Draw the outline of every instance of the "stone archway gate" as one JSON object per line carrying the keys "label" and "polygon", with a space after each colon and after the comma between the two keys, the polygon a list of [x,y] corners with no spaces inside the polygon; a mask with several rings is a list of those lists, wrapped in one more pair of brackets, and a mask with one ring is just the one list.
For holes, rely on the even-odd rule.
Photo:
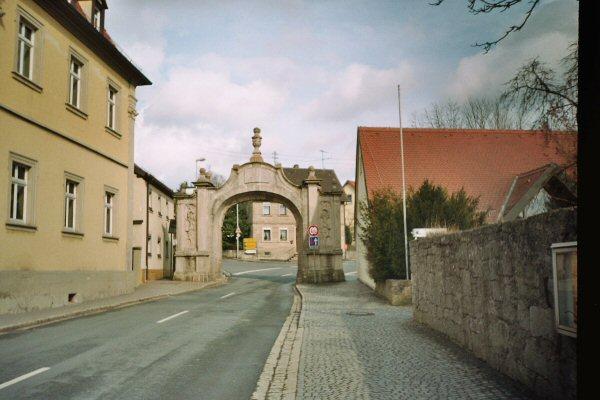
{"label": "stone archway gate", "polygon": [[[252,142],[254,149],[249,162],[233,166],[230,176],[223,186],[217,188],[210,181],[210,173],[200,168],[199,177],[190,193],[183,186],[175,196],[176,202],[177,250],[175,254],[175,265],[174,280],[211,281],[221,278],[222,252],[221,229],[225,213],[230,206],[245,201],[271,201],[284,204],[293,214],[296,220],[296,239],[298,255],[298,271],[296,282],[303,283],[336,282],[345,280],[342,265],[340,206],[342,201],[343,193],[341,186],[325,191],[321,186],[321,179],[318,179],[314,167],[309,167],[306,177],[299,184],[291,181],[280,164],[274,165],[264,162],[260,150],[261,142],[260,129],[255,128]],[[308,227],[316,224],[320,229],[318,249],[309,249],[309,236]]]}

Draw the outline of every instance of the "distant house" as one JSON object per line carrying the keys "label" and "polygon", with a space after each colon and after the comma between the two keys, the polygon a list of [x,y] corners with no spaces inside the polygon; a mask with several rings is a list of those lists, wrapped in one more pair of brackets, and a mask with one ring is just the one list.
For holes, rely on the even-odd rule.
{"label": "distant house", "polygon": [[[295,217],[284,204],[273,202],[254,202],[252,206],[252,237],[257,241],[257,259],[288,260],[297,255],[296,231],[297,227]],[[340,192],[342,187],[334,171],[329,169],[315,169],[316,178],[321,180],[321,190],[326,193],[333,192]],[[283,168],[283,172],[291,182],[300,185],[308,176],[309,172],[308,168],[301,168],[297,165],[291,168]],[[340,215],[343,215],[343,203],[340,208]]]}
{"label": "distant house", "polygon": [[169,226],[175,218],[173,191],[166,185],[136,164],[134,169],[135,177],[133,188],[133,240],[134,252],[139,251],[140,257],[134,260],[134,269],[139,269],[137,278],[139,282],[166,278],[170,278],[173,272],[173,234],[169,233]]}
{"label": "distant house", "polygon": [[[545,207],[552,206],[548,201],[554,201],[556,205],[572,203],[576,196],[567,181],[575,179],[573,166],[576,159],[577,133],[510,130],[484,130],[403,128],[406,187],[416,189],[427,179],[435,184],[444,186],[450,193],[464,188],[469,196],[479,196],[479,209],[487,212],[487,222],[492,223],[528,216],[544,211]],[[356,177],[356,196],[355,209],[357,224],[357,246],[358,278],[372,288],[375,284],[369,276],[364,245],[360,239],[360,225],[359,204],[368,199],[369,194],[376,190],[388,187],[401,193],[402,184],[399,128],[357,127]],[[563,200],[552,200],[555,196]]]}

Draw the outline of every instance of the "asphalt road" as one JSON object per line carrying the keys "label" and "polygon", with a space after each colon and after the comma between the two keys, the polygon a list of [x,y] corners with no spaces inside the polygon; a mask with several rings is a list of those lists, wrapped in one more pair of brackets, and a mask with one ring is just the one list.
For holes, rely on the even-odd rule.
{"label": "asphalt road", "polygon": [[[0,399],[246,399],[250,398],[272,346],[290,310],[293,297],[292,288],[297,269],[294,263],[259,263],[224,261],[224,269],[233,274],[230,283],[219,287],[175,296],[162,300],[44,326],[26,331],[0,336]],[[347,263],[345,267],[348,279],[354,279],[355,263]]]}

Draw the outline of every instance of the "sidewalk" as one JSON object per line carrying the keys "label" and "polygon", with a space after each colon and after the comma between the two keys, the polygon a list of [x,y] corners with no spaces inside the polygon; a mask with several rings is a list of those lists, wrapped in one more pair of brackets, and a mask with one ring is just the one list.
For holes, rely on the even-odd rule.
{"label": "sidewalk", "polygon": [[370,289],[356,281],[324,285],[297,285],[303,296],[302,312],[298,326],[303,330],[303,341],[300,358],[297,399],[528,399],[532,398],[521,385],[496,371],[440,334],[412,321],[412,308],[391,306],[376,297]]}
{"label": "sidewalk", "polygon": [[138,286],[132,293],[114,297],[88,301],[83,303],[25,313],[0,315],[0,334],[18,329],[22,329],[84,315],[102,312],[117,308],[138,304],[143,302],[161,299],[170,296],[220,285],[227,280],[206,283],[182,281],[158,280]]}

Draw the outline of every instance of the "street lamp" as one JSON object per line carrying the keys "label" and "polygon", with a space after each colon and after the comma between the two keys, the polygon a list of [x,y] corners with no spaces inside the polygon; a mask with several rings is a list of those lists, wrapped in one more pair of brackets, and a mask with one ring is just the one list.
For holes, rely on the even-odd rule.
{"label": "street lamp", "polygon": [[204,162],[206,159],[203,157],[202,157],[195,160],[196,164],[196,181],[198,180],[199,176],[199,172],[198,163],[200,162]]}

